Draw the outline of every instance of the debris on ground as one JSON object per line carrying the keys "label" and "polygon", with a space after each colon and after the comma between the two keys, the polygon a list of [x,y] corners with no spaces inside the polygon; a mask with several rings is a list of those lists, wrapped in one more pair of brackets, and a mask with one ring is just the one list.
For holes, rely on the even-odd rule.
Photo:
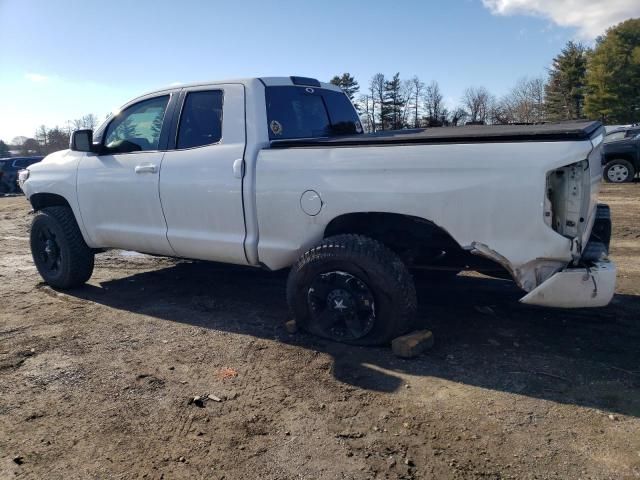
{"label": "debris on ground", "polygon": [[398,337],[392,341],[392,350],[395,355],[401,358],[412,358],[417,356],[434,346],[434,338],[432,332],[429,330],[420,330],[404,336]]}
{"label": "debris on ground", "polygon": [[[282,324],[291,317],[284,298],[286,272],[275,273],[151,256],[125,257],[111,250],[96,255],[96,268],[88,286],[60,293],[41,284],[29,250],[29,205],[24,197],[0,199],[0,452],[0,478],[70,478],[76,472],[84,478],[129,478],[295,479],[376,478],[403,479],[624,479],[640,470],[640,376],[638,356],[640,333],[640,182],[626,185],[605,185],[604,203],[610,203],[614,214],[612,257],[619,267],[617,294],[610,307],[594,309],[561,310],[530,307],[517,303],[523,293],[512,283],[469,273],[452,280],[418,286],[420,302],[416,330],[428,328],[438,335],[438,345],[415,360],[397,359],[388,348],[353,347],[309,336],[292,343]],[[193,298],[210,298],[216,308],[200,308]],[[484,315],[473,308],[488,304],[498,315]],[[501,347],[488,346],[490,337],[500,342]],[[391,455],[397,464],[389,469],[386,464]],[[204,409],[192,403],[200,395]]]}
{"label": "debris on ground", "polygon": [[284,327],[285,325],[285,329],[289,334],[293,334],[297,333],[298,329],[297,324],[295,320],[290,320],[286,322],[285,321]]}
{"label": "debris on ground", "polygon": [[206,397],[204,396],[197,395],[195,396],[190,398],[188,402],[188,406],[192,404],[196,406],[201,408],[205,407]]}
{"label": "debris on ground", "polygon": [[238,372],[234,369],[229,367],[225,367],[221,368],[217,375],[221,380],[225,380],[237,377],[238,376]]}

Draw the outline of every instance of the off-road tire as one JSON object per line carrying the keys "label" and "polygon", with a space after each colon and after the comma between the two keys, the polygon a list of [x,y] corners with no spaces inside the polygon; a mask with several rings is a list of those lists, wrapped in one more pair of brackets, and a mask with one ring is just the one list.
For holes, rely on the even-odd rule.
{"label": "off-road tire", "polygon": [[[633,181],[636,172],[632,164],[628,161],[624,159],[615,159],[608,162],[604,167],[603,176],[606,182],[613,183],[625,183]],[[622,166],[626,168],[628,172],[626,179],[619,181],[611,180],[609,176],[610,170],[617,166]]]}
{"label": "off-road tire", "polygon": [[[57,206],[48,207],[36,212],[31,225],[30,242],[33,259],[37,269],[45,282],[53,287],[61,289],[69,289],[83,284],[91,277],[94,266],[94,252],[88,247],[83,238],[71,209],[67,207]],[[45,228],[55,236],[55,240],[59,253],[59,268],[55,272],[48,268],[46,262],[43,258],[39,237],[43,232]]]}
{"label": "off-road tire", "polygon": [[348,234],[326,238],[317,246],[306,252],[291,269],[287,283],[287,299],[291,312],[300,328],[316,335],[336,340],[315,326],[312,320],[308,298],[308,291],[315,278],[323,273],[335,271],[346,272],[364,282],[373,295],[375,303],[375,320],[371,329],[365,336],[354,340],[337,340],[356,345],[374,345],[387,344],[396,337],[405,333],[411,328],[417,308],[416,293],[412,277],[404,264],[398,256],[379,242],[365,236]]}

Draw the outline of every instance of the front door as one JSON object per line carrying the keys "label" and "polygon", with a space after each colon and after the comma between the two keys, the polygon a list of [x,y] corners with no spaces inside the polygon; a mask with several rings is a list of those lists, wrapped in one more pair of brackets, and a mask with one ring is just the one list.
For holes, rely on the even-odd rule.
{"label": "front door", "polygon": [[176,108],[181,111],[173,148],[169,148],[162,161],[160,181],[160,197],[168,228],[167,237],[177,255],[185,257],[239,264],[247,264],[244,249],[245,226],[242,199],[243,158],[245,145],[245,121],[244,88],[237,83],[185,89],[182,107]]}
{"label": "front door", "polygon": [[164,120],[171,95],[166,94],[145,99],[131,105],[114,117],[101,135],[101,154],[88,154],[81,159],[78,170],[77,189],[82,220],[89,236],[100,247],[127,249],[162,255],[175,255],[166,237],[166,225],[159,196],[159,176],[162,159],[165,154],[160,144]]}

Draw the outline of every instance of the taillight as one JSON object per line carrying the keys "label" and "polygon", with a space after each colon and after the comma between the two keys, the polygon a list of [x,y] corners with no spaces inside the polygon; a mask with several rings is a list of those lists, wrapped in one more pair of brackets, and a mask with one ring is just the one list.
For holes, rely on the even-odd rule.
{"label": "taillight", "polygon": [[553,170],[547,174],[545,203],[544,204],[544,222],[558,233],[569,238],[579,237],[583,231],[589,206],[589,188],[590,182],[589,163],[587,159]]}

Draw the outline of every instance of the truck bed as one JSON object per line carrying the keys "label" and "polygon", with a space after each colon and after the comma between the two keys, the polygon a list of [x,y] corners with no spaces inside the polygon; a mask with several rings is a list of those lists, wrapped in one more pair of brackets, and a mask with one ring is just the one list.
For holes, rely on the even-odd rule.
{"label": "truck bed", "polygon": [[573,121],[560,123],[533,125],[503,125],[444,127],[404,130],[386,131],[367,134],[333,137],[291,139],[275,140],[271,141],[271,148],[330,147],[351,147],[373,145],[396,145],[466,143],[528,142],[557,141],[576,141],[587,140],[602,127],[600,121]]}

